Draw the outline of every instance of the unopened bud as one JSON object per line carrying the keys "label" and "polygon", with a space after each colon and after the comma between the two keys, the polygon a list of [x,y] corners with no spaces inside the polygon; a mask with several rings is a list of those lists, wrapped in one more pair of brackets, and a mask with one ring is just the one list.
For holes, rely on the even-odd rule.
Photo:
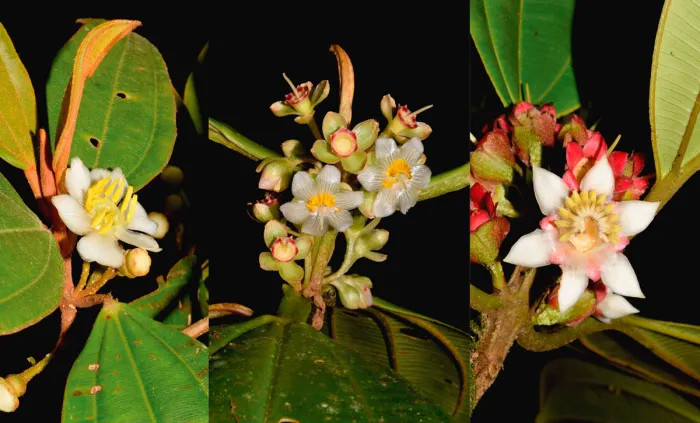
{"label": "unopened bud", "polygon": [[125,254],[125,261],[123,266],[119,270],[120,273],[129,278],[141,277],[146,275],[149,273],[151,265],[151,258],[146,250],[141,248],[128,250]]}
{"label": "unopened bud", "polygon": [[514,174],[514,170],[522,175],[522,171],[515,161],[515,155],[513,150],[507,133],[499,129],[487,133],[477,145],[475,150],[471,155],[470,161],[471,165],[471,172],[477,179],[490,182],[510,184],[513,180]]}
{"label": "unopened bud", "polygon": [[285,157],[292,158],[302,156],[307,154],[306,150],[301,143],[297,140],[289,140],[282,143],[281,147]]}
{"label": "unopened bud", "polygon": [[3,378],[0,378],[0,410],[7,413],[14,412],[19,406],[19,401],[18,397],[22,395],[18,393],[16,387],[13,383]]}
{"label": "unopened bud", "polygon": [[371,192],[364,191],[364,199],[358,208],[363,215],[369,219],[373,219],[374,217],[372,212],[375,199],[377,195],[377,191]]}
{"label": "unopened bud", "polygon": [[494,262],[497,258],[501,244],[510,230],[510,223],[503,217],[497,216],[482,224],[475,230],[470,232],[470,262],[480,264],[489,264]]}
{"label": "unopened bud", "polygon": [[287,189],[291,180],[294,167],[294,164],[286,158],[275,158],[266,163],[262,169],[258,166],[258,172],[263,171],[258,185],[258,188],[270,191],[281,192]]}
{"label": "unopened bud", "polygon": [[337,288],[342,305],[349,309],[362,309],[370,307],[373,303],[372,298],[371,289],[373,285],[369,278],[355,275],[345,275],[329,283]]}
{"label": "unopened bud", "polygon": [[171,194],[166,197],[165,201],[164,212],[166,216],[171,216],[179,212],[183,208],[184,204],[184,200],[180,195],[176,194]]}
{"label": "unopened bud", "polygon": [[285,263],[294,260],[297,255],[299,251],[295,241],[292,237],[280,237],[275,240],[270,249],[273,256],[276,261]]}
{"label": "unopened bud", "polygon": [[164,214],[157,212],[148,212],[148,218],[155,222],[157,226],[156,232],[154,236],[157,239],[161,239],[165,237],[169,230],[169,222],[167,218]]}
{"label": "unopened bud", "polygon": [[559,309],[558,293],[561,285],[557,284],[552,291],[548,294],[546,302],[542,303],[538,308],[532,319],[533,324],[550,326],[557,324],[565,324],[569,326],[575,326],[579,324],[594,313],[596,307],[597,295],[593,290],[588,289],[582,294],[577,303],[562,313]]}
{"label": "unopened bud", "polygon": [[527,102],[522,102],[516,105],[510,118],[511,123],[513,126],[513,139],[518,157],[528,166],[541,164],[542,146],[550,147],[554,145],[554,140],[557,132],[556,113],[554,109],[551,105],[546,105],[539,109]]}
{"label": "unopened bud", "polygon": [[266,193],[264,200],[259,200],[253,207],[253,214],[261,223],[266,223],[272,220],[280,219],[280,204],[278,198],[270,193]]}
{"label": "unopened bud", "polygon": [[180,168],[172,165],[169,165],[161,172],[160,177],[163,181],[174,187],[179,187],[182,183],[184,178],[184,174]]}
{"label": "unopened bud", "polygon": [[363,238],[364,243],[366,247],[370,250],[377,250],[381,248],[388,242],[389,236],[389,231],[382,229],[378,229],[372,231],[369,235]]}

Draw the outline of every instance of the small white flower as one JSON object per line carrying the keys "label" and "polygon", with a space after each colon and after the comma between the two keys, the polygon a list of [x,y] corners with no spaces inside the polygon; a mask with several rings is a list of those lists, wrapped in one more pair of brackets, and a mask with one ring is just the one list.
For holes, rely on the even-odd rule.
{"label": "small white flower", "polygon": [[390,138],[379,138],[376,142],[376,160],[374,165],[370,165],[358,175],[358,180],[367,191],[371,192],[378,191],[371,213],[376,217],[385,217],[394,213],[398,207],[403,214],[416,204],[418,200],[419,193],[429,185],[432,171],[426,166],[418,163],[423,152],[423,144],[419,138],[412,138],[399,148],[394,140]]}
{"label": "small white flower", "polygon": [[77,244],[77,251],[85,262],[96,262],[107,267],[118,268],[124,264],[123,252],[117,240],[154,252],[162,251],[152,236],[157,233],[158,225],[148,217],[145,210],[137,201],[137,195],[133,195],[133,187],[129,186],[121,170],[117,167],[112,171],[101,169],[93,169],[91,173],[78,157],[74,157],[65,173],[65,184],[68,194],[53,196],[52,201],[64,223],[75,234],[83,236]]}
{"label": "small white flower", "polygon": [[[636,275],[629,261],[622,252],[629,241],[628,237],[635,235],[647,228],[655,216],[659,202],[632,201],[613,202],[614,178],[607,157],[603,157],[582,178],[579,190],[571,191],[560,177],[544,169],[533,165],[533,184],[536,198],[542,213],[547,216],[540,224],[541,228],[523,236],[515,243],[503,261],[508,263],[529,267],[539,267],[554,263],[561,266],[563,272],[559,292],[559,311],[564,312],[576,303],[587,287],[589,279],[596,281],[601,280],[613,293],[630,297],[644,298]],[[610,303],[620,304],[620,300],[610,299]]]}
{"label": "small white flower", "polygon": [[319,236],[325,233],[330,225],[338,231],[343,232],[351,226],[353,220],[349,211],[358,207],[363,201],[364,197],[361,192],[347,191],[340,191],[340,185],[341,173],[334,165],[325,165],[314,180],[308,172],[299,172],[295,174],[292,183],[293,200],[280,206],[280,210],[287,220],[297,225],[303,225],[301,231],[313,236]]}

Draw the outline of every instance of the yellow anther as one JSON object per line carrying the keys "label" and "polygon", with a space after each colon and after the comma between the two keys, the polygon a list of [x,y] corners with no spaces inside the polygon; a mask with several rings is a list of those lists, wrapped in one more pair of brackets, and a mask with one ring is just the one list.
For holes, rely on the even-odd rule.
{"label": "yellow anther", "polygon": [[617,222],[619,220],[619,216],[616,214],[607,215],[609,216],[609,222],[612,223]]}
{"label": "yellow anther", "polygon": [[612,203],[607,205],[603,208],[603,212],[607,214],[611,214],[613,212],[614,208],[614,203],[613,205]]}
{"label": "yellow anther", "polygon": [[91,223],[91,227],[95,228],[96,229],[99,227],[102,222],[108,211],[108,209],[104,208],[96,214]]}
{"label": "yellow anther", "polygon": [[98,181],[89,188],[87,192],[86,197],[85,208],[89,211],[93,206],[94,201],[99,198],[102,191],[105,186],[109,181],[109,177],[102,179]]}
{"label": "yellow anther", "polygon": [[572,229],[565,232],[560,235],[560,241],[565,242],[575,233],[575,230]]}
{"label": "yellow anther", "polygon": [[596,204],[597,196],[595,190],[591,190],[589,193],[589,202],[590,204],[594,205]]}
{"label": "yellow anther", "polygon": [[116,187],[120,181],[119,179],[115,179],[110,182],[105,189],[104,193],[104,197],[111,197]]}
{"label": "yellow anther", "polygon": [[577,191],[574,191],[571,196],[570,198],[572,199],[574,205],[576,205],[580,204],[582,200],[581,197]]}
{"label": "yellow anther", "polygon": [[320,206],[330,207],[335,207],[335,199],[333,195],[329,193],[320,193],[315,195],[307,201],[307,208],[312,212],[316,212]]}
{"label": "yellow anther", "polygon": [[122,192],[125,181],[124,179],[120,178],[113,195],[112,196],[112,202],[116,204],[120,197]]}
{"label": "yellow anther", "polygon": [[124,213],[128,207],[130,203],[130,201],[134,191],[132,186],[129,186],[127,190],[126,194],[123,199],[120,210]]}
{"label": "yellow anther", "polygon": [[558,211],[560,216],[564,218],[569,219],[573,218],[573,213],[569,210],[563,207],[560,207]]}
{"label": "yellow anther", "polygon": [[113,216],[111,213],[109,217],[104,220],[102,227],[99,229],[99,233],[104,235],[108,233],[112,227],[114,222]]}
{"label": "yellow anther", "polygon": [[567,220],[558,220],[554,221],[554,223],[558,228],[566,228],[571,227],[571,221]]}
{"label": "yellow anther", "polygon": [[601,206],[602,205],[604,204],[607,198],[605,194],[602,194],[598,196],[597,201],[597,205]]}
{"label": "yellow anther", "polygon": [[126,221],[127,225],[130,222],[134,215],[136,208],[137,200],[138,196],[134,194],[132,198],[131,197],[130,206],[128,212],[126,216]]}
{"label": "yellow anther", "polygon": [[566,208],[571,209],[575,208],[576,204],[572,198],[571,197],[567,197],[565,200],[565,202]]}

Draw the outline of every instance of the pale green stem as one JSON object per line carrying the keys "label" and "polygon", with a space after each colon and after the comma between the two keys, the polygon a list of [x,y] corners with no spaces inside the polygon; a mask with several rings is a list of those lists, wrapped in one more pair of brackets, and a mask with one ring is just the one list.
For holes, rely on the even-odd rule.
{"label": "pale green stem", "polygon": [[419,201],[430,199],[442,195],[452,192],[461,190],[465,188],[469,185],[469,171],[470,169],[469,162],[459,167],[439,174],[432,177],[429,186],[419,194]]}
{"label": "pale green stem", "polygon": [[90,272],[90,263],[88,262],[83,262],[81,274],[79,282],[76,288],[77,293],[78,292],[82,291],[85,287],[87,283]]}
{"label": "pale green stem", "polygon": [[214,119],[210,117],[208,122],[209,130],[208,135],[210,140],[216,142],[234,150],[253,160],[258,161],[272,157],[280,157],[280,154],[258,144],[246,137],[230,126]]}
{"label": "pale green stem", "polygon": [[116,276],[116,269],[110,268],[105,271],[97,281],[93,283],[86,289],[82,291],[77,294],[78,297],[83,297],[96,294],[105,284]]}
{"label": "pale green stem", "polygon": [[469,300],[471,308],[482,313],[500,308],[505,304],[502,299],[494,295],[490,295],[471,284],[470,285],[470,295]]}
{"label": "pale green stem", "polygon": [[623,328],[623,324],[617,323],[605,324],[593,318],[588,318],[584,322],[577,326],[567,327],[552,333],[537,332],[531,324],[525,324],[522,329],[517,341],[520,346],[530,351],[537,352],[544,352],[559,348],[568,344],[586,335],[606,330]]}
{"label": "pale green stem", "polygon": [[314,257],[309,282],[303,291],[304,295],[307,297],[312,297],[316,295],[320,295],[323,279],[323,275],[334,250],[337,233],[336,229],[330,229],[319,239],[317,253]]}
{"label": "pale green stem", "polygon": [[312,117],[310,121],[309,120],[308,125],[314,136],[316,140],[322,140],[324,139],[318,127],[314,117]]}
{"label": "pale green stem", "polygon": [[489,271],[491,275],[493,287],[498,290],[502,291],[506,289],[506,284],[505,277],[502,266],[501,262],[499,261],[486,265],[486,266]]}

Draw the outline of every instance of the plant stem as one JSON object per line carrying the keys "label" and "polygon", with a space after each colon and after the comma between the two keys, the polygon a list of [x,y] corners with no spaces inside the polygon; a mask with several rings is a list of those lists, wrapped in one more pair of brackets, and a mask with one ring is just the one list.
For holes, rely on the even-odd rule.
{"label": "plant stem", "polygon": [[419,194],[419,201],[430,199],[442,195],[452,192],[461,190],[467,187],[469,183],[470,163],[465,164],[456,168],[431,177],[430,183],[428,187]]}
{"label": "plant stem", "polygon": [[324,139],[315,120],[315,117],[312,117],[310,121],[309,120],[308,125],[312,133],[316,140],[322,140]]}
{"label": "plant stem", "polygon": [[494,289],[501,291],[505,290],[507,286],[506,285],[505,276],[503,270],[502,265],[500,261],[496,261],[496,262],[486,265],[487,268],[491,274],[492,282]]}
{"label": "plant stem", "polygon": [[688,169],[697,169],[700,164],[700,156],[698,156],[685,166],[678,171],[673,170],[661,179],[656,181],[644,199],[644,201],[659,201],[660,203],[657,214],[670,199],[695,172]]}
{"label": "plant stem", "polygon": [[312,327],[318,330],[322,329],[325,313],[325,302],[322,296],[322,285],[324,272],[332,256],[335,246],[337,231],[331,228],[320,239],[318,250],[312,265],[311,275],[308,286],[302,292],[305,297],[312,298],[316,309],[312,321]]}
{"label": "plant stem", "polygon": [[223,145],[253,160],[258,161],[271,157],[280,157],[280,154],[258,144],[246,137],[230,126],[214,119],[210,117],[208,121],[208,136],[210,140]]}
{"label": "plant stem", "polygon": [[216,304],[210,304],[208,309],[210,314],[208,315],[213,318],[222,316],[227,315],[234,314],[244,316],[252,316],[253,310],[249,308],[239,304],[235,303],[218,303]]}
{"label": "plant stem", "polygon": [[622,328],[621,323],[614,323],[608,324],[602,323],[593,318],[589,318],[579,325],[572,327],[568,327],[551,333],[537,332],[532,325],[528,324],[523,326],[521,331],[517,339],[518,344],[522,347],[530,351],[537,352],[549,351],[566,345],[585,335],[606,330]]}
{"label": "plant stem", "polygon": [[209,317],[205,317],[200,320],[182,330],[182,333],[195,339],[201,336],[209,331]]}
{"label": "plant stem", "polygon": [[482,313],[483,313],[503,307],[505,302],[498,296],[488,294],[471,284],[470,285],[470,295],[469,299],[471,308]]}
{"label": "plant stem", "polygon": [[302,290],[307,289],[311,279],[311,274],[313,269],[313,265],[316,257],[318,253],[320,246],[322,237],[314,237],[313,240],[314,240],[313,245],[311,250],[307,256],[304,261],[304,281],[302,286]]}
{"label": "plant stem", "polygon": [[76,296],[83,297],[96,294],[109,280],[113,279],[116,275],[116,269],[112,268],[108,268],[102,275],[98,280],[82,291],[78,292]]}
{"label": "plant stem", "polygon": [[82,291],[85,287],[87,283],[89,277],[90,271],[90,263],[88,262],[83,262],[81,274],[79,282],[76,288],[77,293],[78,292]]}

